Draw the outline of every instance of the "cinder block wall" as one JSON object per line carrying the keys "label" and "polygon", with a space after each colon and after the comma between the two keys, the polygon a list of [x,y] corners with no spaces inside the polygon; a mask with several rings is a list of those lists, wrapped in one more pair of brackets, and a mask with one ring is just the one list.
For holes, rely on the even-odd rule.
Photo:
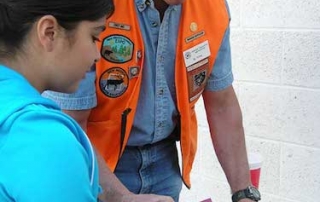
{"label": "cinder block wall", "polygon": [[[236,80],[234,84],[242,110],[248,150],[252,152],[259,152],[263,157],[263,164],[260,182],[260,189],[263,195],[262,202],[319,202],[320,192],[320,0],[229,0],[232,18],[231,31],[232,55],[234,74]],[[230,202],[230,189],[228,185],[212,148],[202,101],[197,106],[199,122],[199,134],[198,151],[192,175],[192,190],[183,189],[180,202],[197,202],[210,197],[215,202]]]}

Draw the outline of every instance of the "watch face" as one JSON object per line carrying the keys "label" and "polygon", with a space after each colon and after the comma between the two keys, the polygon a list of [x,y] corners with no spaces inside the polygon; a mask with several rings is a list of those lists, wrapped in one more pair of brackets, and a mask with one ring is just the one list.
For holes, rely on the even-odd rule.
{"label": "watch face", "polygon": [[260,196],[261,198],[260,193],[255,187],[249,186],[251,187],[247,187],[250,189],[248,189],[250,194],[251,194],[253,199],[256,200],[260,200]]}

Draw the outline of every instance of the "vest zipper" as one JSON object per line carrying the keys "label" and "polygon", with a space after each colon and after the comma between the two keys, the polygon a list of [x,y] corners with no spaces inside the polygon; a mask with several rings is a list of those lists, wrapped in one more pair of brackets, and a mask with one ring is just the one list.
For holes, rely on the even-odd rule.
{"label": "vest zipper", "polygon": [[131,112],[131,108],[128,108],[124,110],[121,116],[121,132],[120,143],[120,147],[119,158],[120,158],[123,145],[126,132],[127,118],[128,114]]}

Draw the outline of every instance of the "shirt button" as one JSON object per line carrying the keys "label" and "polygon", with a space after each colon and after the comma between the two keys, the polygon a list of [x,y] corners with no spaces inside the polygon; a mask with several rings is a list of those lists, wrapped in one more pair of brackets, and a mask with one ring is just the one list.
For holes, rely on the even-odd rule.
{"label": "shirt button", "polygon": [[159,56],[158,58],[158,62],[163,62],[164,61],[164,57],[163,56]]}
{"label": "shirt button", "polygon": [[157,27],[158,25],[158,23],[156,22],[152,22],[151,25],[153,27]]}
{"label": "shirt button", "polygon": [[139,7],[140,9],[144,9],[145,8],[145,4],[140,4]]}
{"label": "shirt button", "polygon": [[163,122],[159,122],[158,125],[159,128],[163,126]]}

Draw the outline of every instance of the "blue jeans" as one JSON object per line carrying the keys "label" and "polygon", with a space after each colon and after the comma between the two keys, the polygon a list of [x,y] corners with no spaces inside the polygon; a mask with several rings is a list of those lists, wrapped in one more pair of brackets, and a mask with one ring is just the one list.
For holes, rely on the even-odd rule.
{"label": "blue jeans", "polygon": [[120,180],[131,192],[135,193],[150,194],[149,193],[170,196],[177,202],[179,201],[179,196],[182,186],[182,180],[180,172],[177,151],[175,141],[167,141],[157,144],[135,147],[127,146],[116,168],[115,173]]}

